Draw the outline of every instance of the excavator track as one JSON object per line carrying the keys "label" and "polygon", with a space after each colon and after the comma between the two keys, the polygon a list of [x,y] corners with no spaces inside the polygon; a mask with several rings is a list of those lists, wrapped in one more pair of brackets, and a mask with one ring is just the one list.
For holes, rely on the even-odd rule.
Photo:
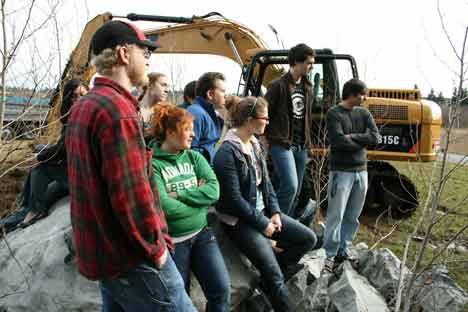
{"label": "excavator track", "polygon": [[419,202],[419,196],[416,187],[408,177],[398,172],[398,170],[388,162],[380,161],[368,161],[368,168],[369,186],[364,209],[365,213],[371,214],[378,213],[376,214],[386,213],[393,218],[405,218],[411,216],[418,206]]}

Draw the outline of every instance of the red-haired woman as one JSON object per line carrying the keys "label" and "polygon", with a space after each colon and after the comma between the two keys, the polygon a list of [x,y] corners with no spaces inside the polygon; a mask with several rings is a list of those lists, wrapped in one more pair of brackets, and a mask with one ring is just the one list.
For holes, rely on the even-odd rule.
{"label": "red-haired woman", "polygon": [[150,133],[155,139],[149,144],[153,150],[153,166],[158,185],[162,207],[165,212],[170,233],[173,238],[175,245],[174,260],[184,280],[187,292],[190,288],[190,271],[194,273],[201,286],[208,301],[206,311],[229,311],[230,299],[230,280],[225,264],[214,235],[207,225],[207,210],[219,199],[219,185],[215,175],[205,158],[199,153],[190,149],[193,134],[193,117],[187,110],[168,104],[155,105]]}

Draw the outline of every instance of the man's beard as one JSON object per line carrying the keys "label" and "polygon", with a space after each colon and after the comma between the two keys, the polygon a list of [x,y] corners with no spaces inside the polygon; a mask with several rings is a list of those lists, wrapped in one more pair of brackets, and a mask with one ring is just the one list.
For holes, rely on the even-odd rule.
{"label": "man's beard", "polygon": [[145,70],[141,70],[131,62],[127,68],[127,74],[129,78],[130,81],[134,87],[139,87],[144,86],[148,84],[148,77]]}

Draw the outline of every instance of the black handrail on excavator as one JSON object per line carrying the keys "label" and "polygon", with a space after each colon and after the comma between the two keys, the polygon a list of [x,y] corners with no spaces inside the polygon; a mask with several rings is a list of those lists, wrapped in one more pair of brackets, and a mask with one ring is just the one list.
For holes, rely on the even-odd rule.
{"label": "black handrail on excavator", "polygon": [[[255,81],[254,76],[255,64],[260,63],[264,63],[260,60],[263,58],[267,59],[271,57],[281,57],[284,59],[280,60],[267,61],[267,63],[280,64],[287,64],[287,57],[289,50],[269,50],[265,51],[261,51],[254,55],[248,66],[244,75],[244,80],[246,83],[243,96],[249,95],[248,92],[251,89],[252,95],[256,96],[260,95],[260,88],[261,82]],[[333,54],[331,50],[325,49],[316,49],[316,58],[319,59],[326,60],[330,59],[335,60],[343,59],[349,61],[352,70],[353,78],[359,79],[359,77],[356,62],[352,55],[344,54]]]}
{"label": "black handrail on excavator", "polygon": [[207,18],[213,16],[219,16],[223,18],[225,17],[217,12],[211,12],[202,16],[183,17],[165,16],[140,14],[132,13],[125,16],[112,16],[115,17],[119,17],[126,18],[132,21],[144,21],[159,22],[170,23],[189,24],[193,23],[195,19],[200,19]]}

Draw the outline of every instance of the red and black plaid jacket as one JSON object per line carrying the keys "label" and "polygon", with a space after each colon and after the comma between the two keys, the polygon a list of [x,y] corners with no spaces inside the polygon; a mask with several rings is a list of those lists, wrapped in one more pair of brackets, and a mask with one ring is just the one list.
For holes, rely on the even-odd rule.
{"label": "red and black plaid jacket", "polygon": [[144,261],[152,263],[163,254],[167,246],[172,249],[172,242],[168,234],[166,221],[160,203],[151,161],[151,151],[146,148],[139,118],[137,112],[137,101],[128,91],[110,79],[96,78],[95,87],[74,106],[68,121],[66,140],[69,178],[71,198],[71,217],[79,271],[89,279],[100,279],[117,276]]}

